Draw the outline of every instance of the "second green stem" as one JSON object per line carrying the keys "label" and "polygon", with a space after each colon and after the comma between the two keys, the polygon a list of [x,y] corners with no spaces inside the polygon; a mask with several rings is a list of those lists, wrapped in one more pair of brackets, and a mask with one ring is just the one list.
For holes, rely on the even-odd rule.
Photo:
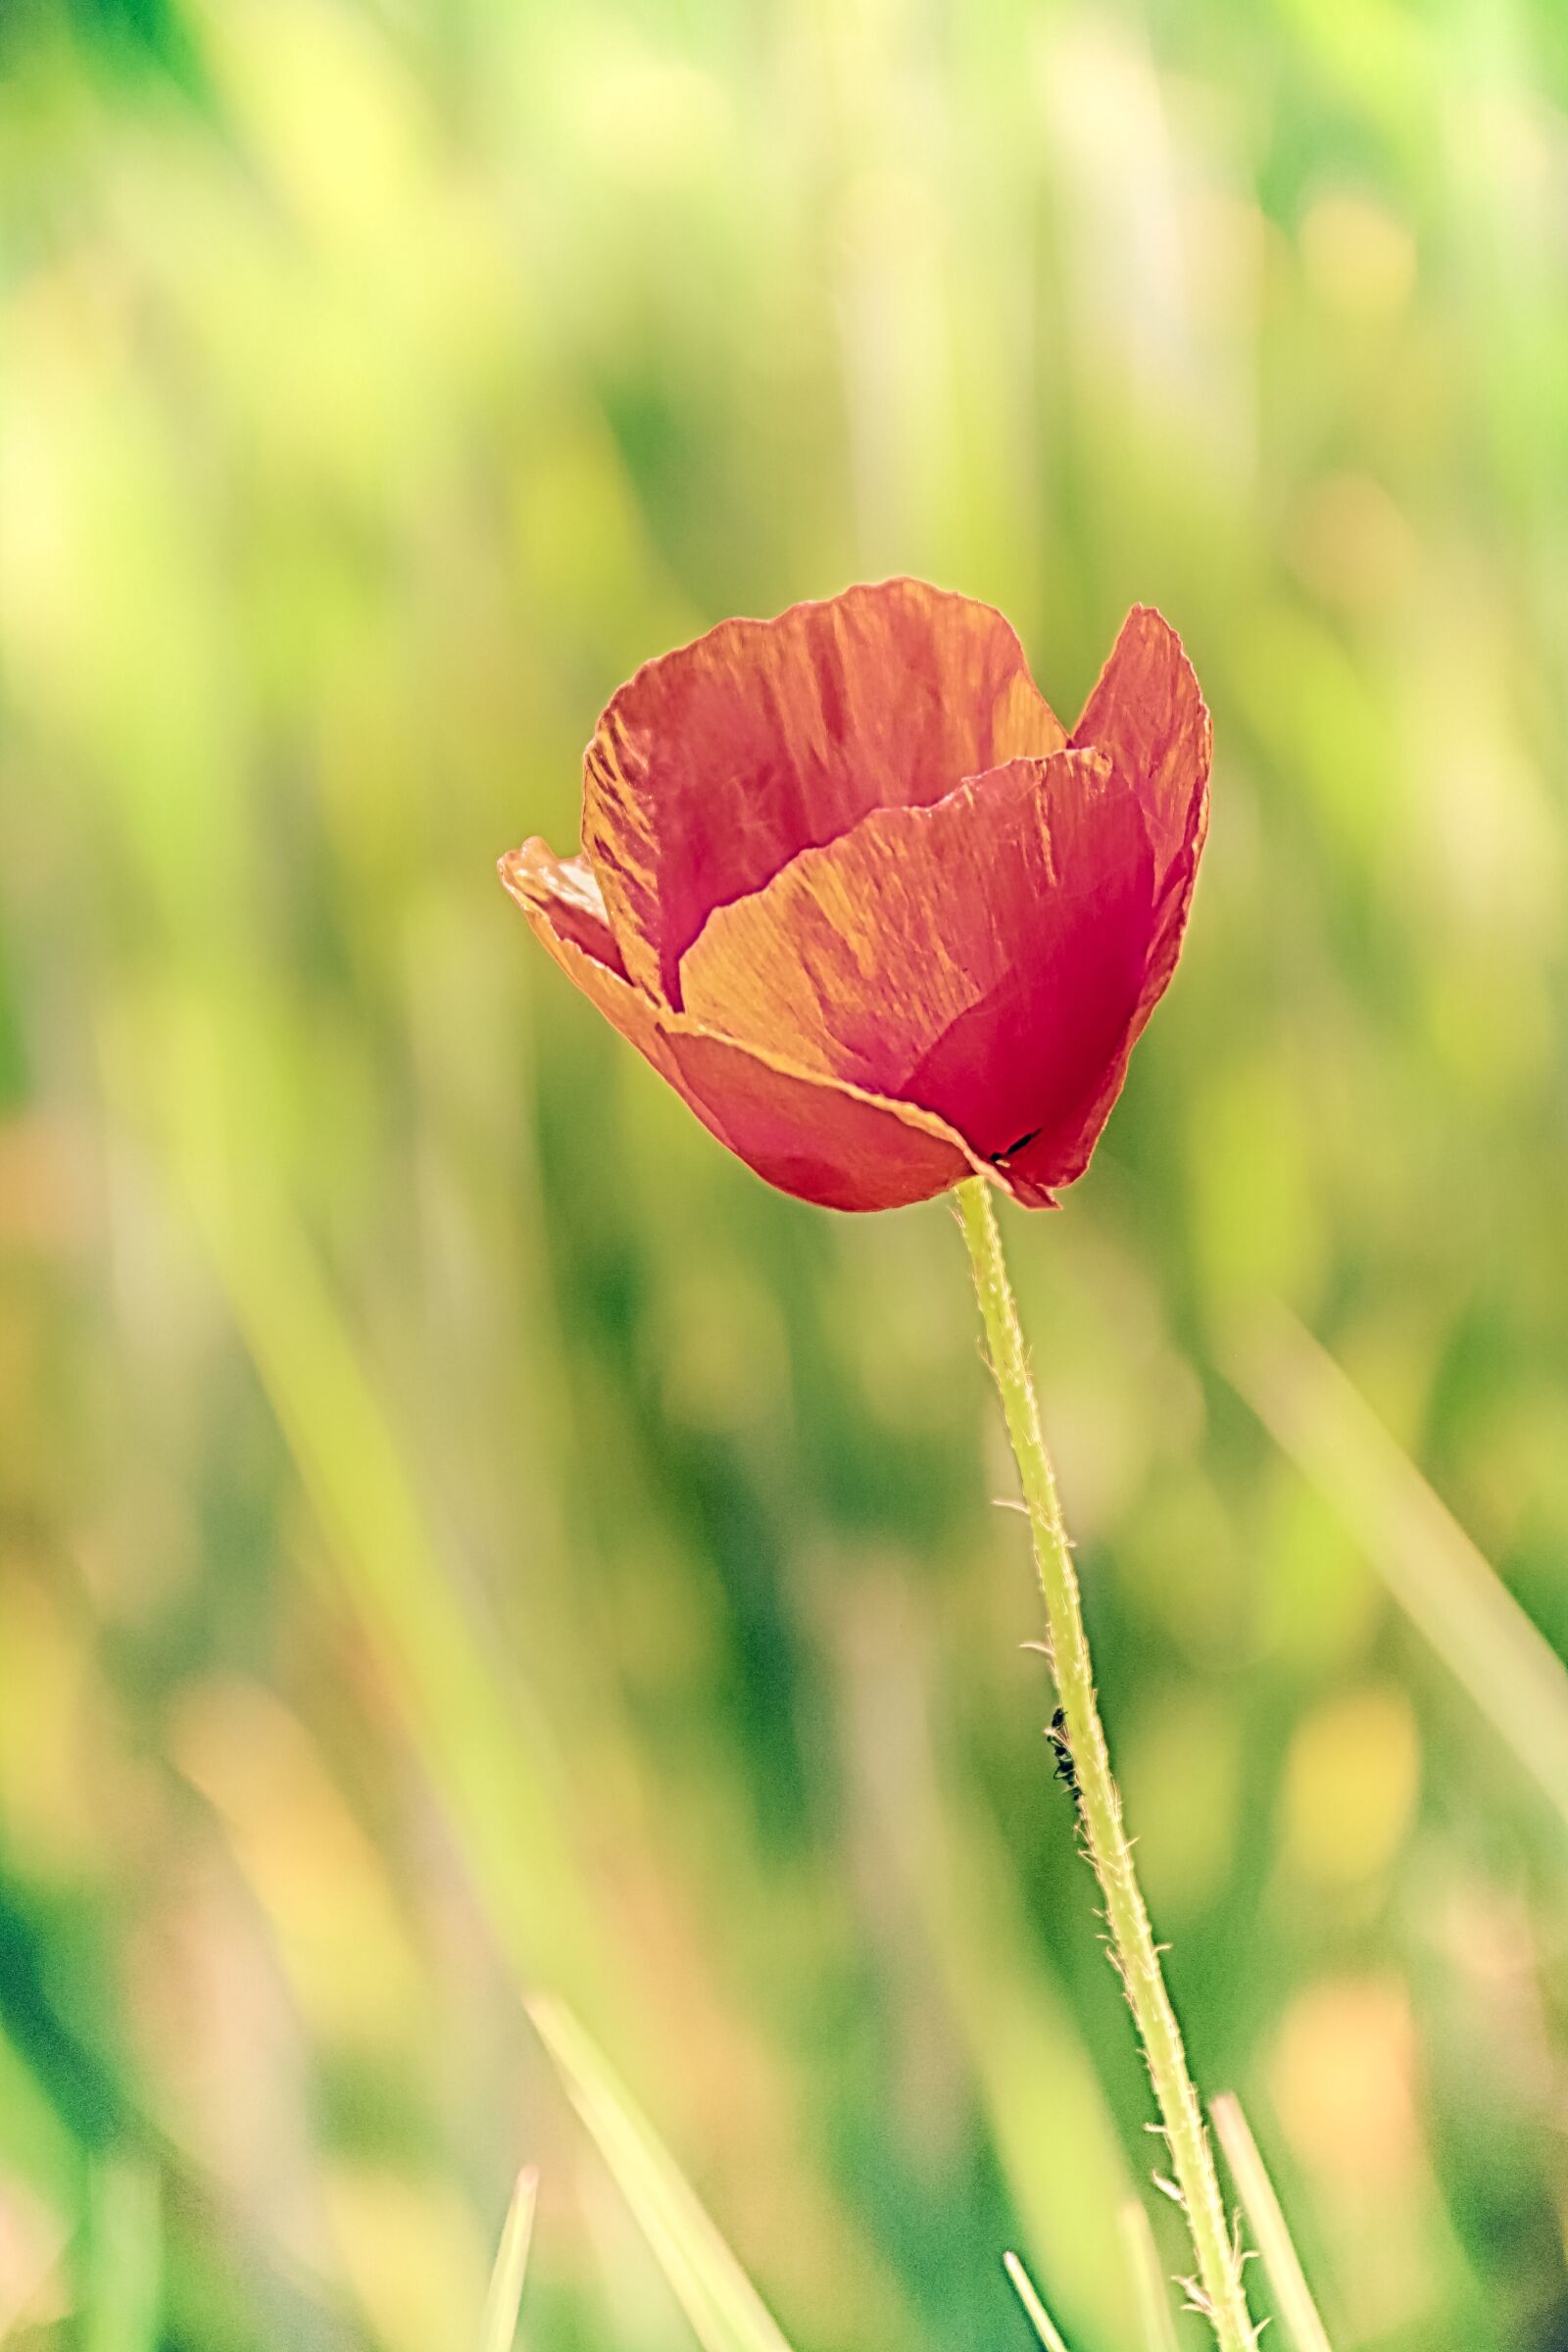
{"label": "second green stem", "polygon": [[1208,2316],[1221,2352],[1254,2352],[1257,2335],[1245,2299],[1240,2253],[1229,2226],[1201,2107],[1191,2075],[1137,1874],[1101,1719],[1076,1575],[988,1185],[977,1176],[956,1188],[995,1374],[1021,1481],[1047,1612],[1052,1661],[1077,1785],[1085,1841],[1103,1895],[1111,1945],[1143,2045],[1198,2266],[1193,2296]]}

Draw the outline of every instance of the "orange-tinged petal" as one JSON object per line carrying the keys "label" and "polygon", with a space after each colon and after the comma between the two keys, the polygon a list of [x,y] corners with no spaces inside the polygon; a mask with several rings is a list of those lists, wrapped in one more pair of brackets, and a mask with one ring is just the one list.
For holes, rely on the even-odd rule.
{"label": "orange-tinged petal", "polygon": [[888,1102],[716,1032],[657,1003],[586,944],[573,891],[541,886],[541,876],[569,875],[576,861],[553,860],[538,843],[500,861],[503,878],[552,957],[608,1019],[678,1092],[710,1133],[775,1187],[816,1203],[852,1211],[904,1205],[945,1191],[973,1169],[962,1144],[941,1121],[906,1103]]}
{"label": "orange-tinged petal", "polygon": [[769,1183],[800,1198],[841,1210],[863,1211],[908,1204],[947,1190],[975,1169],[959,1138],[939,1121],[910,1104],[882,1100],[867,1092],[792,1067],[780,1058],[676,1017],[665,1033],[676,1070],[675,1084],[710,1131]]}
{"label": "orange-tinged petal", "polygon": [[689,1014],[806,1067],[938,1115],[984,1161],[1017,1153],[1030,1140],[1077,1135],[1140,1004],[1152,939],[1153,861],[1139,800],[1100,754],[1080,751],[1010,762],[971,779],[933,807],[879,808],[830,845],[802,852],[766,888],[715,910],[682,964],[681,983]]}
{"label": "orange-tinged petal", "polygon": [[1142,803],[1155,858],[1155,899],[1163,919],[1184,906],[1206,827],[1213,728],[1195,674],[1176,633],[1155,610],[1136,606],[1129,613],[1071,739],[1074,745],[1102,751]]}
{"label": "orange-tinged petal", "polygon": [[985,605],[909,580],[896,580],[795,607],[774,620],[727,620],[692,645],[649,663],[610,702],[586,757],[583,837],[630,977],[678,1006],[680,961],[713,908],[763,887],[799,851],[837,839],[874,808],[930,804],[968,776],[1020,755],[1047,755],[1064,744],[1065,732],[1034,685],[1016,635],[1003,616]]}

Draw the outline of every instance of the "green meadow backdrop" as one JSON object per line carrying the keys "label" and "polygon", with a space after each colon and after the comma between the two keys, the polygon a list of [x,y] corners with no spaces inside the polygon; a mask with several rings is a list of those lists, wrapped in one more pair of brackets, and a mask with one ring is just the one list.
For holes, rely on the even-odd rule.
{"label": "green meadow backdrop", "polygon": [[470,2348],[515,2169],[542,2171],[522,2337],[532,2352],[686,2352],[691,2326],[524,2013],[525,1996],[564,1999],[681,2164],[798,2352],[1023,2352],[1001,2250],[1024,2252],[1074,2352],[1132,2352],[1118,2205],[1155,2167],[1146,2085],[1047,1746],[1038,1610],[957,1233],[944,1202],[863,1221],[795,1205],[732,1163],[546,962],[493,874],[523,833],[574,843],[581,745],[620,678],[714,620],[908,570],[1001,604],[1070,719],[1131,601],[1155,601],[1184,633],[1216,717],[1215,821],[1187,956],[1092,1170],[1059,1216],[1005,1215],[1146,1879],[1203,2083],[1242,2095],[1343,2352],[1564,2352],[1568,2282],[1568,17],[1545,0],[2,0],[0,58],[0,2339],[111,2352]]}

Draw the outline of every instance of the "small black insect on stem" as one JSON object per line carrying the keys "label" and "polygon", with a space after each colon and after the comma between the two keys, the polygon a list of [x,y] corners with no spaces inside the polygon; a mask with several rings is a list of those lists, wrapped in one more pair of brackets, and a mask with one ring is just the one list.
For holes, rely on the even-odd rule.
{"label": "small black insect on stem", "polygon": [[1054,1714],[1046,1735],[1054,1752],[1055,1777],[1066,1787],[1076,1801],[1079,1797],[1079,1788],[1075,1765],[1066,1730],[1066,1719],[1064,1709],[1058,1705]]}

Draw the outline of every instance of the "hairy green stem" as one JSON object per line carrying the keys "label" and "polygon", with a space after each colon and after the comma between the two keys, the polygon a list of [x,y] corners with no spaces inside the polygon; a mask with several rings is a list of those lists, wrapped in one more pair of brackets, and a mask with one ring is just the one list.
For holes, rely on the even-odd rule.
{"label": "hairy green stem", "polygon": [[1148,2063],[1180,2201],[1190,2230],[1197,2263],[1192,2298],[1208,2316],[1221,2352],[1254,2352],[1257,2335],[1247,2307],[1239,2250],[1231,2233],[1200,2103],[1189,2068],[1137,1874],[1099,1710],[1077,1579],[987,1181],[975,1176],[956,1188],[993,1366],[1022,1485],[1047,1611],[1051,1657],[1077,1791],[1085,1842],[1102,1889],[1113,1957],[1121,1975]]}

